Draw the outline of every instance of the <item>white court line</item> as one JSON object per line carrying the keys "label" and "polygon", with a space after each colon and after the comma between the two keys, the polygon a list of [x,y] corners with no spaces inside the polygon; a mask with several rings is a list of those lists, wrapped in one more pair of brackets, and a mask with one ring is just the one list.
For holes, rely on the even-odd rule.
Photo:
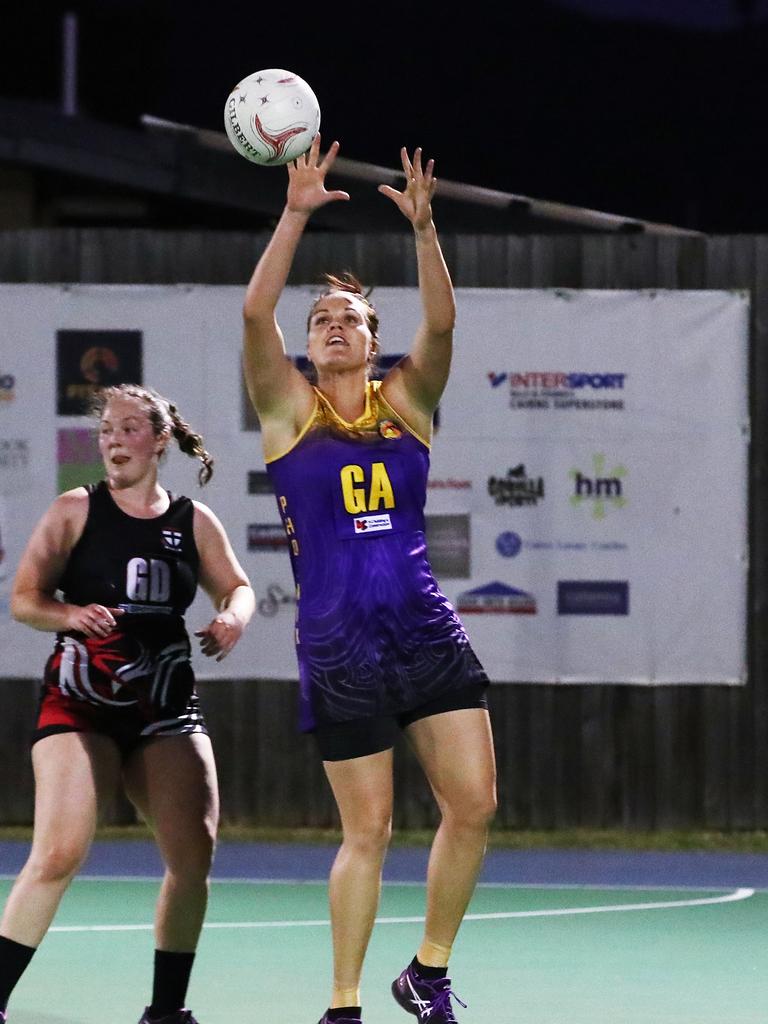
{"label": "white court line", "polygon": [[[755,890],[750,888],[739,888],[732,892],[717,896],[694,899],[653,902],[539,910],[500,912],[466,915],[463,921],[475,921],[585,914],[685,908],[728,903],[745,900],[755,895]],[[204,929],[248,929],[302,927],[330,927],[330,919],[310,919],[291,921],[211,922],[204,924]],[[135,924],[131,925],[89,925],[53,926],[48,931],[62,933],[150,931],[155,927],[151,924]],[[424,923],[425,916],[377,917],[376,924]]]}

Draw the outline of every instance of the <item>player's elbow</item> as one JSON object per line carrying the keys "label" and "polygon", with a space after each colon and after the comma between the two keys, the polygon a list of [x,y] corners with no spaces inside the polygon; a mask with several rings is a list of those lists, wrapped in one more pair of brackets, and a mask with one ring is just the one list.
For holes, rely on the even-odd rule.
{"label": "player's elbow", "polygon": [[454,303],[444,305],[442,308],[430,312],[427,319],[427,326],[430,334],[439,339],[450,340],[455,328],[456,316],[456,308]]}
{"label": "player's elbow", "polygon": [[29,594],[23,591],[13,590],[10,599],[10,612],[13,619],[24,624],[29,624],[33,615],[33,603],[30,599]]}
{"label": "player's elbow", "polygon": [[452,342],[454,331],[454,319],[445,318],[429,325],[429,334],[432,345],[450,346]]}
{"label": "player's elbow", "polygon": [[262,299],[257,295],[251,295],[246,298],[243,305],[242,312],[244,323],[248,326],[258,327],[263,324],[272,324],[274,321],[274,314],[275,308],[272,303]]}

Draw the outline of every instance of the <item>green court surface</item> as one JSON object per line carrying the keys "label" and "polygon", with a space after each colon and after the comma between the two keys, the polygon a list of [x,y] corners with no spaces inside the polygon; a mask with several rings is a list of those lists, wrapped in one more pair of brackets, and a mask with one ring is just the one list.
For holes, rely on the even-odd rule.
{"label": "green court surface", "polygon": [[[711,891],[653,889],[543,888],[483,885],[476,892],[451,963],[455,990],[469,1007],[455,1007],[460,1024],[756,1024],[768,1022],[768,893],[750,889]],[[315,1024],[327,1004],[330,969],[330,945],[325,883],[213,882],[210,906],[188,1000],[201,1024]],[[135,1024],[148,997],[153,944],[151,924],[157,881],[78,879],[67,893],[52,929],[12,997],[8,1024]],[[413,953],[420,939],[424,892],[420,885],[388,884],[385,888],[364,976],[364,1024],[384,1024],[408,1020],[389,995],[389,983]],[[3,899],[11,882],[2,881]]]}

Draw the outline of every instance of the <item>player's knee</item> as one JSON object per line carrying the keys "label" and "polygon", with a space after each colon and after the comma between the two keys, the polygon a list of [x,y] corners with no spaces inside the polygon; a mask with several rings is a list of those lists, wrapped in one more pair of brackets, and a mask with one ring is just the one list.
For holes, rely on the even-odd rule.
{"label": "player's knee", "polygon": [[441,802],[443,817],[456,827],[474,829],[483,829],[487,828],[495,816],[497,809],[496,791],[492,789],[466,795],[454,801]]}
{"label": "player's knee", "polygon": [[216,844],[216,837],[215,830],[206,827],[202,827],[193,832],[186,833],[183,838],[184,841],[176,845],[172,849],[164,851],[166,868],[172,875],[190,881],[204,881],[210,872]]}
{"label": "player's knee", "polygon": [[88,845],[73,841],[57,840],[34,852],[30,858],[28,869],[37,881],[48,883],[64,882],[68,881],[76,874],[86,857],[88,850]]}
{"label": "player's knee", "polygon": [[483,825],[487,826],[491,824],[497,812],[498,803],[495,789],[484,795],[484,798],[479,801],[477,811],[479,819]]}
{"label": "player's knee", "polygon": [[378,815],[372,814],[367,820],[359,822],[355,827],[345,827],[344,832],[344,841],[346,845],[350,846],[363,853],[377,854],[387,850],[391,837],[392,827],[391,813]]}

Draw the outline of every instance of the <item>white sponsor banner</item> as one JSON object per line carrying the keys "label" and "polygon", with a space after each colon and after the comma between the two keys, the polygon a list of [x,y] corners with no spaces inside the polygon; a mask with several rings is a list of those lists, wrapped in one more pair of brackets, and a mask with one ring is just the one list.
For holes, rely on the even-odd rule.
{"label": "white sponsor banner", "polygon": [[[745,680],[748,402],[747,385],[748,297],[740,293],[459,289],[454,366],[438,415],[427,509],[439,582],[464,621],[478,655],[495,681],[740,683]],[[257,594],[258,610],[248,631],[228,660],[218,664],[194,655],[199,676],[296,678],[293,582],[274,497],[267,486],[259,436],[243,398],[240,357],[242,288],[226,286],[34,286],[0,285],[0,522],[5,580],[0,585],[0,644],[3,676],[38,676],[53,638],[12,622],[4,609],[11,579],[32,526],[62,487],[96,471],[87,441],[90,421],[76,408],[77,398],[99,374],[119,373],[120,360],[139,345],[142,380],[172,398],[216,459],[214,479],[202,492],[196,487],[196,463],[174,450],[162,469],[163,484],[208,503],[220,517]],[[417,290],[384,288],[375,291],[385,357],[407,351],[421,311]],[[314,288],[287,288],[277,312],[291,356],[304,355],[306,316]],[[199,594],[187,616],[194,630],[214,614],[206,595]]]}

